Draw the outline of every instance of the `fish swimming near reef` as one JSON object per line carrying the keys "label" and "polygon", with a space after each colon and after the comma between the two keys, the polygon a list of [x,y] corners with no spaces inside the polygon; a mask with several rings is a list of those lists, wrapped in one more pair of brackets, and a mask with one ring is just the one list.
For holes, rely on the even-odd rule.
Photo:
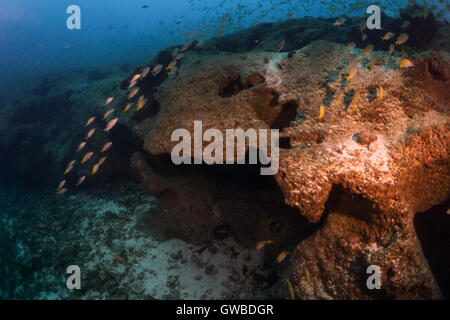
{"label": "fish swimming near reef", "polygon": [[81,162],[83,164],[87,162],[93,155],[93,152],[89,152],[87,153],[86,153]]}
{"label": "fish swimming near reef", "polygon": [[397,45],[401,45],[407,42],[409,38],[409,35],[405,33],[402,33],[397,39],[395,43]]}
{"label": "fish swimming near reef", "polygon": [[82,144],[81,142],[77,149],[77,152],[81,151],[85,146],[86,144],[86,142],[82,142]]}
{"label": "fish swimming near reef", "polygon": [[118,118],[114,118],[116,119],[110,120],[107,124],[107,125],[105,129],[106,132],[108,132],[117,124],[118,120]]}
{"label": "fish swimming near reef", "polygon": [[293,287],[290,281],[286,278],[282,279],[285,281],[288,286],[289,293],[290,297],[291,300],[295,300],[295,296]]}
{"label": "fish swimming near reef", "polygon": [[130,82],[136,82],[141,76],[141,74],[135,74],[131,80]]}
{"label": "fish swimming near reef", "polygon": [[88,140],[91,136],[92,138],[92,136],[95,132],[95,128],[94,128],[90,130],[89,130],[85,139],[86,140]]}
{"label": "fish swimming near reef", "polygon": [[86,176],[81,176],[83,177],[80,177],[76,185],[77,187],[81,185],[84,181],[86,178]]}
{"label": "fish swimming near reef", "polygon": [[388,55],[391,56],[395,49],[395,45],[393,44],[391,44],[389,48]]}
{"label": "fish swimming near reef", "polygon": [[123,111],[125,113],[126,112],[131,108],[132,104],[133,103],[128,103],[125,107]]}
{"label": "fish swimming near reef", "polygon": [[414,67],[414,66],[413,62],[408,59],[402,59],[399,64],[399,67],[402,68],[409,68]]}
{"label": "fish swimming near reef", "polygon": [[110,97],[108,98],[107,98],[104,105],[106,105],[104,106],[108,105],[113,102],[114,98],[115,97]]}
{"label": "fish swimming near reef", "polygon": [[377,95],[380,101],[382,101],[383,97],[383,88],[380,86],[377,90]]}
{"label": "fish swimming near reef", "polygon": [[391,32],[387,32],[381,39],[384,41],[389,40],[394,36],[394,33]]}
{"label": "fish swimming near reef", "polygon": [[94,165],[92,169],[92,175],[95,175],[97,173],[100,166],[98,163]]}
{"label": "fish swimming near reef", "polygon": [[101,158],[100,158],[98,162],[99,166],[100,166],[106,161],[107,157],[103,157]]}
{"label": "fish swimming near reef", "polygon": [[143,79],[148,75],[150,71],[150,67],[146,67],[142,72],[140,78]]}
{"label": "fish swimming near reef", "polygon": [[288,255],[292,253],[288,251],[284,251],[282,252],[278,255],[276,259],[277,263],[281,263],[287,256]]}
{"label": "fish swimming near reef", "polygon": [[157,65],[155,65],[152,71],[152,75],[155,76],[157,76],[159,74],[163,67],[163,65],[159,64]]}
{"label": "fish swimming near reef", "polygon": [[270,240],[266,240],[268,241],[259,241],[256,246],[256,250],[259,250],[266,246],[267,244],[271,244],[274,242]]}
{"label": "fish swimming near reef", "polygon": [[89,126],[95,121],[95,117],[92,117],[89,119],[88,120],[85,125],[85,126]]}
{"label": "fish swimming near reef", "polygon": [[350,108],[354,111],[356,109],[356,105],[360,95],[360,92],[359,91],[355,91],[354,94],[353,98],[350,104]]}
{"label": "fish swimming near reef", "polygon": [[356,46],[357,45],[353,42],[351,42],[347,44],[346,47],[348,50],[351,50],[355,48]]}
{"label": "fish swimming near reef", "polygon": [[124,257],[120,256],[113,253],[111,253],[111,255],[114,259],[119,261],[121,262],[125,262],[128,260]]}
{"label": "fish swimming near reef", "polygon": [[135,87],[137,88],[133,88],[130,92],[128,96],[128,99],[130,99],[134,98],[139,91],[139,88]]}
{"label": "fish swimming near reef", "polygon": [[62,180],[59,184],[57,188],[57,190],[61,190],[64,186],[66,184],[66,180]]}
{"label": "fish swimming near reef", "polygon": [[323,119],[324,115],[324,107],[322,104],[319,109],[319,113],[318,120],[321,121]]}
{"label": "fish swimming near reef", "polygon": [[307,281],[310,286],[312,286],[312,283],[309,270],[305,267],[305,274]]}
{"label": "fish swimming near reef", "polygon": [[65,193],[69,190],[66,188],[62,188],[55,193],[58,195],[60,195]]}
{"label": "fish swimming near reef", "polygon": [[374,47],[373,45],[368,45],[363,51],[361,54],[364,56],[369,54],[373,51]]}
{"label": "fish swimming near reef", "polygon": [[103,147],[101,151],[103,153],[107,151],[112,145],[112,142],[107,142]]}
{"label": "fish swimming near reef", "polygon": [[72,160],[68,165],[64,173],[64,175],[67,175],[72,170],[74,165],[75,165],[76,161],[77,160]]}
{"label": "fish swimming near reef", "polygon": [[278,53],[279,52],[284,48],[286,43],[285,44],[285,40],[283,40],[278,44],[277,49]]}
{"label": "fish swimming near reef", "polygon": [[344,24],[346,20],[345,18],[341,18],[337,19],[334,23],[334,26],[340,26]]}
{"label": "fish swimming near reef", "polygon": [[142,95],[141,95],[138,100],[136,111],[138,111],[142,109],[145,105],[147,103],[147,99]]}
{"label": "fish swimming near reef", "polygon": [[103,120],[105,120],[116,110],[113,108],[109,110],[104,114]]}

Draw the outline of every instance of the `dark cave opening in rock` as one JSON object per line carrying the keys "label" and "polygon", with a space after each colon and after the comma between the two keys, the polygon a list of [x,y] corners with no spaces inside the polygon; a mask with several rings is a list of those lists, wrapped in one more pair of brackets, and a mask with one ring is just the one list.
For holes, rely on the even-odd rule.
{"label": "dark cave opening in rock", "polygon": [[[285,204],[283,195],[274,177],[260,175],[261,165],[238,164],[230,165],[173,165],[169,155],[155,156],[146,154],[145,161],[158,175],[173,182],[169,189],[159,194],[159,207],[141,218],[138,226],[160,240],[171,238],[177,238],[202,246],[214,246],[215,242],[231,237],[243,248],[254,249],[257,242],[269,240],[274,242],[264,247],[264,253],[261,267],[265,273],[249,275],[262,286],[272,287],[280,281],[280,273],[288,264],[276,264],[276,258],[283,251],[293,252],[299,243],[309,237],[321,227],[322,223],[309,223],[298,210]],[[216,222],[206,222],[210,215],[215,215],[214,210],[205,215],[204,208],[212,204],[218,209],[220,218]],[[192,229],[203,223],[200,233]],[[203,193],[204,189],[195,190],[200,185],[207,188],[207,193]],[[188,235],[189,239],[185,239],[186,233],[183,229],[191,230]],[[161,232],[163,228],[171,230]],[[200,236],[193,238],[193,233]],[[247,152],[246,164],[249,156]],[[185,196],[188,190],[189,196]],[[199,201],[205,204],[199,205]],[[169,224],[175,224],[172,228]]]}
{"label": "dark cave opening in rock", "polygon": [[446,213],[450,206],[450,200],[438,205],[433,207],[425,212],[420,212],[415,215],[414,220],[414,224],[416,232],[421,244],[424,255],[428,262],[430,268],[440,288],[445,299],[450,299],[450,215]]}
{"label": "dark cave opening in rock", "polygon": [[319,228],[320,224],[309,223],[297,210],[285,204],[282,193],[273,176],[264,176],[260,174],[261,165],[249,165],[249,155],[247,151],[245,164],[221,165],[173,165],[168,155],[159,156],[145,155],[146,163],[159,175],[171,179],[178,177],[202,177],[210,187],[213,199],[222,213],[221,226],[228,230],[233,238],[246,247],[254,247],[257,241],[270,239],[274,241],[275,245],[267,250],[268,259],[273,262],[279,250],[286,249],[292,250],[299,242],[308,237]]}

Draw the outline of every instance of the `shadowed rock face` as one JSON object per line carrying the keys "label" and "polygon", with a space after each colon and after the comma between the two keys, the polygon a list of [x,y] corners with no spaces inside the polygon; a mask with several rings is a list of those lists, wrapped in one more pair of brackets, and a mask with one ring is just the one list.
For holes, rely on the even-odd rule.
{"label": "shadowed rock face", "polygon": [[[414,227],[414,215],[448,199],[450,193],[449,138],[448,104],[450,100],[448,70],[450,62],[449,53],[444,50],[429,50],[413,56],[415,67],[411,69],[398,69],[399,57],[389,57],[383,52],[374,52],[378,60],[373,70],[369,68],[369,58],[351,52],[341,45],[319,40],[291,53],[260,51],[253,47],[227,54],[215,54],[210,50],[188,52],[176,76],[164,81],[158,89],[159,113],[141,122],[136,134],[144,141],[144,152],[154,156],[168,156],[177,142],[170,141],[173,130],[183,127],[193,134],[193,121],[202,120],[204,129],[213,128],[224,132],[228,128],[281,129],[280,171],[275,175],[276,186],[271,187],[272,196],[281,190],[283,202],[295,210],[279,209],[289,225],[289,216],[302,215],[306,220],[297,222],[303,231],[310,222],[318,227],[301,232],[297,239],[288,232],[290,240],[275,241],[277,254],[285,249],[294,249],[286,265],[279,270],[293,281],[297,298],[321,299],[440,298],[441,293],[424,255]],[[234,195],[222,190],[216,176],[198,172],[195,176],[183,175],[168,178],[153,171],[159,165],[136,153],[131,162],[151,193],[161,193],[165,223],[171,219],[182,222],[175,235],[192,240],[207,239],[216,226],[225,224],[236,238],[247,231],[249,235],[247,242],[269,239],[273,235],[262,227],[243,225],[236,213],[242,214],[247,210],[233,210],[219,205],[214,194],[219,193],[229,201],[244,191],[235,184]],[[371,264],[381,266],[383,290],[369,291],[366,286],[366,268]],[[348,61],[355,59],[359,70],[349,89],[344,78],[348,71]],[[247,209],[249,221],[263,220],[264,214],[257,210],[249,213]],[[231,46],[226,42],[239,41],[231,38],[217,40],[216,48]],[[324,119],[318,120],[320,104],[325,106]],[[376,91],[383,87],[383,99],[378,98]],[[357,91],[359,98],[354,105],[350,104]],[[342,91],[341,101],[335,101]],[[233,225],[243,226],[233,231]],[[269,250],[268,255],[277,256]]]}

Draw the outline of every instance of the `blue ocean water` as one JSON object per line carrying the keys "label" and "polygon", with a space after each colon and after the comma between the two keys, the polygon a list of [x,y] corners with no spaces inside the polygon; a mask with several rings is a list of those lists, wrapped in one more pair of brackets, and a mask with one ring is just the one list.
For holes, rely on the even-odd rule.
{"label": "blue ocean water", "polygon": [[[286,18],[286,13],[292,13],[294,18],[306,16],[337,17],[344,14],[362,16],[369,4],[379,4],[382,10],[394,17],[398,15],[398,9],[408,4],[408,0],[388,1],[346,1],[248,0],[168,0],[164,1],[150,0],[131,0],[126,2],[119,0],[100,1],[80,0],[76,1],[44,0],[35,1],[21,0],[0,0],[0,82],[10,82],[43,72],[62,71],[80,67],[89,67],[121,62],[141,62],[149,60],[156,52],[171,45],[184,43],[191,30],[206,33],[206,37],[214,35],[221,24],[221,18],[227,14],[231,15],[224,32],[228,33],[263,22],[271,22]],[[66,19],[70,16],[66,12],[67,7],[74,4],[81,8],[81,30],[67,30]],[[442,6],[441,1],[424,1],[429,6],[433,5]]]}

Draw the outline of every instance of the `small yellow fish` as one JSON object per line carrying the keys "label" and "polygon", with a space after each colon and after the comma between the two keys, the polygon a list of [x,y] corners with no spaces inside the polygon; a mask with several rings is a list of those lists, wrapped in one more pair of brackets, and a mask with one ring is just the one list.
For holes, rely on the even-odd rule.
{"label": "small yellow fish", "polygon": [[287,255],[291,254],[291,252],[285,251],[282,252],[278,255],[276,259],[277,263],[281,263],[286,257]]}
{"label": "small yellow fish", "polygon": [[286,43],[285,40],[283,40],[278,44],[277,49],[278,53],[279,52],[284,48]]}
{"label": "small yellow fish", "polygon": [[395,49],[395,45],[393,44],[391,44],[389,48],[388,55],[391,56]]}
{"label": "small yellow fish", "polygon": [[356,109],[356,105],[360,95],[359,91],[355,91],[354,94],[353,98],[350,104],[351,109],[354,111]]}
{"label": "small yellow fish", "polygon": [[323,119],[324,115],[324,107],[322,104],[319,109],[319,113],[318,120],[321,121]]}
{"label": "small yellow fish", "polygon": [[290,296],[291,301],[292,300],[295,300],[295,296],[293,287],[290,281],[286,278],[282,279],[285,281],[288,287],[289,292]]}
{"label": "small yellow fish", "polygon": [[383,41],[390,40],[394,35],[395,34],[391,32],[387,32],[382,38]]}
{"label": "small yellow fish", "polygon": [[111,253],[111,255],[114,259],[119,261],[121,262],[125,262],[127,261],[126,258],[123,257],[115,254]]}
{"label": "small yellow fish", "polygon": [[312,286],[312,282],[310,277],[310,273],[308,269],[305,267],[305,273],[307,281],[310,286]]}
{"label": "small yellow fish", "polygon": [[148,75],[150,71],[150,67],[146,67],[142,72],[140,78],[143,79]]}
{"label": "small yellow fish", "polygon": [[383,97],[383,88],[380,86],[377,90],[377,95],[380,101],[382,101]]}
{"label": "small yellow fish", "polygon": [[101,151],[102,153],[105,152],[111,147],[112,143],[113,142],[107,142],[103,147]]}
{"label": "small yellow fish", "polygon": [[350,43],[346,45],[346,48],[349,50],[351,50],[355,48],[356,46],[357,45],[353,42],[350,42]]}
{"label": "small yellow fish", "polygon": [[363,33],[362,33],[361,37],[362,41],[365,41],[367,38],[368,37],[367,34]]}
{"label": "small yellow fish", "polygon": [[356,76],[358,69],[359,68],[355,65],[353,66],[352,66],[349,72],[346,77],[348,83]]}
{"label": "small yellow fish", "polygon": [[91,136],[92,138],[92,136],[95,132],[95,128],[92,129],[88,131],[90,132],[88,132],[86,137],[85,140],[88,140]]}
{"label": "small yellow fish", "polygon": [[128,89],[131,89],[135,87],[137,83],[137,81],[133,81],[135,82],[130,82],[129,87],[128,85]]}
{"label": "small yellow fish", "polygon": [[187,51],[192,44],[192,42],[189,42],[185,44],[180,50],[180,52],[184,52]]}
{"label": "small yellow fish", "polygon": [[98,163],[100,167],[105,161],[106,161],[107,157],[103,157],[101,158],[100,158]]}
{"label": "small yellow fish", "polygon": [[373,45],[368,45],[363,51],[361,54],[363,55],[361,56],[364,56],[371,53],[373,51],[374,47]]}
{"label": "small yellow fish", "polygon": [[135,88],[133,88],[130,92],[128,96],[128,99],[130,99],[134,98],[139,91],[139,88],[137,87]]}
{"label": "small yellow fish", "polygon": [[373,70],[375,65],[377,61],[377,60],[376,56],[372,56],[371,59],[371,63],[369,67],[369,69],[372,71]]}
{"label": "small yellow fish", "polygon": [[86,178],[87,177],[84,176],[80,177],[76,185],[77,187],[81,185],[84,181]]}
{"label": "small yellow fish", "polygon": [[89,152],[87,153],[86,153],[81,162],[83,164],[87,162],[93,155],[93,152]]}
{"label": "small yellow fish", "polygon": [[106,132],[108,132],[117,124],[118,120],[118,118],[116,118],[114,119],[109,121],[105,129]]}
{"label": "small yellow fish", "polygon": [[57,188],[57,190],[61,190],[64,186],[66,184],[66,180],[62,180],[59,184]]}
{"label": "small yellow fish", "polygon": [[62,188],[55,193],[58,195],[60,195],[65,193],[69,190],[66,188]]}
{"label": "small yellow fish", "polygon": [[131,80],[130,82],[137,82],[137,81],[141,76],[141,74],[135,74]]}
{"label": "small yellow fish", "polygon": [[181,54],[179,54],[174,58],[178,61],[184,58],[184,54],[180,53]]}
{"label": "small yellow fish", "polygon": [[136,111],[138,111],[142,109],[145,105],[147,102],[147,100],[142,94],[139,98],[137,105]]}
{"label": "small yellow fish", "polygon": [[334,23],[334,26],[340,26],[344,24],[346,20],[345,18],[341,18],[337,19]]}
{"label": "small yellow fish", "polygon": [[72,160],[68,165],[64,173],[64,175],[67,175],[72,170],[75,163],[75,160]]}
{"label": "small yellow fish", "polygon": [[262,249],[265,245],[270,244],[274,243],[272,242],[274,241],[268,240],[266,241],[259,241],[256,246],[256,250],[258,250]]}
{"label": "small yellow fish", "polygon": [[170,70],[174,68],[175,68],[175,67],[177,64],[177,60],[173,60],[173,62],[172,60],[166,68],[166,70]]}
{"label": "small yellow fish", "polygon": [[409,38],[409,35],[405,33],[402,33],[397,39],[395,43],[397,45],[401,45],[405,43],[406,43]]}
{"label": "small yellow fish", "polygon": [[409,59],[402,59],[399,64],[400,68],[407,68],[414,67],[413,61],[412,63]]}
{"label": "small yellow fish", "polygon": [[103,120],[105,120],[116,110],[113,108],[109,110],[104,114]]}
{"label": "small yellow fish", "polygon": [[110,97],[108,98],[107,98],[104,105],[105,105],[105,106],[110,104],[112,101],[113,103],[114,97]]}
{"label": "small yellow fish", "polygon": [[85,146],[86,144],[86,142],[82,142],[78,147],[77,152],[81,151]]}
{"label": "small yellow fish", "polygon": [[89,119],[88,120],[85,125],[85,126],[89,126],[90,125],[95,121],[95,117],[92,117]]}
{"label": "small yellow fish", "polygon": [[152,71],[152,75],[155,76],[157,76],[159,74],[163,67],[163,65],[159,64],[157,65],[155,65]]}
{"label": "small yellow fish", "polygon": [[128,103],[124,109],[123,112],[125,113],[126,112],[131,108],[132,104],[133,103]]}
{"label": "small yellow fish", "polygon": [[94,165],[92,169],[92,175],[95,175],[97,172],[99,168],[100,167],[98,163]]}

